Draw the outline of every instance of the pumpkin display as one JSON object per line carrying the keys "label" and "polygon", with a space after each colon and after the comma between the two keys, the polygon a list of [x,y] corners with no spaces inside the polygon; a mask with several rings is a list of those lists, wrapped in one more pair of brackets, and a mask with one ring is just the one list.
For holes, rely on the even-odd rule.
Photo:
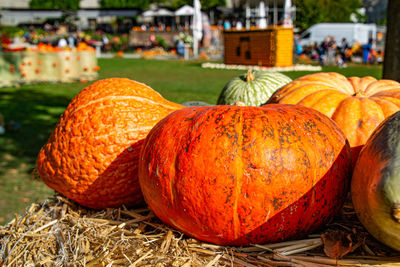
{"label": "pumpkin display", "polygon": [[173,111],[184,107],[168,101],[155,91],[146,85],[127,79],[117,78],[98,81],[83,89],[70,103],[61,117],[48,141],[42,148],[37,159],[37,170],[42,180],[51,188],[84,206],[98,209],[136,203],[143,201],[138,182],[138,158],[141,146],[150,129],[161,119]]}
{"label": "pumpkin display", "polygon": [[146,138],[141,151],[139,163],[139,181],[145,201],[154,212],[162,221],[191,236],[209,242],[225,245],[247,245],[253,243],[276,242],[305,235],[330,220],[340,208],[348,191],[351,169],[350,148],[344,135],[335,123],[323,114],[305,107],[290,105],[268,105],[264,107],[245,107],[222,105],[207,107],[189,107],[173,112],[155,125]]}
{"label": "pumpkin display", "polygon": [[369,76],[361,78],[357,77],[353,77],[347,78],[341,74],[330,72],[332,73],[317,73],[304,76],[297,79],[281,88],[274,93],[267,103],[297,104],[313,108],[321,112],[337,122],[340,127],[349,141],[352,151],[354,163],[362,147],[376,127],[387,117],[400,109],[400,83],[390,80],[378,80]]}
{"label": "pumpkin display", "polygon": [[360,154],[354,170],[351,185],[351,192],[354,209],[361,222],[365,227],[376,239],[400,252],[400,162],[399,158],[400,152],[400,112],[397,112],[386,119],[374,132],[363,148]]}
{"label": "pumpkin display", "polygon": [[220,94],[217,103],[219,105],[234,105],[238,101],[244,102],[248,106],[259,106],[265,103],[276,90],[286,84],[292,81],[290,78],[283,74],[277,72],[265,71],[257,71],[253,72],[250,68],[247,73],[234,78],[227,83]]}

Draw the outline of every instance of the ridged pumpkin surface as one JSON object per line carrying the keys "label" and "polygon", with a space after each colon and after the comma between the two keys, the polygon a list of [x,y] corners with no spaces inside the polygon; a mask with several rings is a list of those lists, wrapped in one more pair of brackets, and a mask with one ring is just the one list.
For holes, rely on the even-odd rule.
{"label": "ridged pumpkin surface", "polygon": [[173,111],[183,107],[168,101],[148,86],[128,79],[115,78],[98,81],[82,90],[70,103],[60,119],[48,141],[41,150],[37,159],[37,169],[41,178],[50,187],[84,206],[98,209],[143,201],[138,182],[138,156],[144,139],[152,127],[161,119]]}
{"label": "ridged pumpkin surface", "polygon": [[235,105],[239,101],[244,103],[248,106],[259,106],[266,103],[272,94],[279,88],[292,81],[288,76],[277,72],[267,71],[258,71],[252,72],[250,69],[247,73],[234,78],[227,83],[221,92],[217,102],[220,105]]}
{"label": "ridged pumpkin surface", "polygon": [[149,206],[161,220],[189,235],[205,241],[227,245],[246,245],[253,243],[276,242],[305,235],[330,219],[340,208],[348,190],[350,170],[350,148],[343,134],[333,121],[320,113],[306,107],[287,105],[268,105],[264,107],[249,107],[223,106],[187,108],[174,112],[159,122],[149,133],[142,148],[139,164],[139,180],[145,200]]}
{"label": "ridged pumpkin surface", "polygon": [[355,161],[362,147],[376,128],[384,119],[400,109],[400,83],[389,80],[377,80],[372,77],[353,77],[347,78],[339,73],[314,73],[297,79],[278,90],[273,94],[268,103],[297,104],[313,108],[321,112],[336,121],[348,139],[353,152],[353,160]]}
{"label": "ridged pumpkin surface", "polygon": [[351,185],[351,193],[355,211],[358,217],[367,230],[377,239],[400,252],[400,112],[397,112],[385,120],[374,132],[363,148],[360,154],[354,170]]}

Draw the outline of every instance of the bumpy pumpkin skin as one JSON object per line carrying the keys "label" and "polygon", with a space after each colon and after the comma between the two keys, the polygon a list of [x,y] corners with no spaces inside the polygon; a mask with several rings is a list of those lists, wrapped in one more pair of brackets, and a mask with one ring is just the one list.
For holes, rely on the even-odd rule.
{"label": "bumpy pumpkin skin", "polygon": [[276,90],[281,87],[292,81],[288,76],[277,72],[265,71],[258,71],[252,72],[250,69],[247,73],[234,78],[227,83],[221,92],[217,102],[218,105],[235,105],[239,101],[244,103],[248,106],[260,106],[265,103]]}
{"label": "bumpy pumpkin skin", "polygon": [[264,107],[250,107],[222,106],[187,108],[174,112],[159,122],[149,133],[142,148],[139,164],[139,182],[147,204],[161,220],[187,234],[204,241],[225,245],[247,245],[253,243],[275,242],[303,236],[325,223],[339,210],[348,191],[351,168],[350,148],[343,134],[333,121],[322,114],[306,107],[287,105],[268,105]]}
{"label": "bumpy pumpkin skin", "polygon": [[358,217],[367,230],[378,240],[387,245],[399,251],[400,251],[400,112],[397,112],[388,118],[379,126],[365,145],[360,154],[354,170],[351,185],[351,193],[355,211]]}
{"label": "bumpy pumpkin skin", "polygon": [[297,104],[313,108],[323,113],[335,121],[342,130],[349,141],[353,155],[353,162],[355,162],[362,147],[379,124],[386,118],[400,109],[400,83],[389,80],[377,80],[372,77],[362,77],[364,78],[353,77],[347,78],[339,73],[316,73],[301,77],[286,85],[275,92],[267,103]]}
{"label": "bumpy pumpkin skin", "polygon": [[48,141],[41,150],[37,159],[37,169],[42,180],[51,188],[84,206],[98,209],[136,203],[143,201],[138,182],[138,159],[141,146],[150,129],[161,119],[173,111],[183,107],[168,101],[148,86],[128,79],[115,78],[98,81],[83,89],[70,103],[60,119]]}

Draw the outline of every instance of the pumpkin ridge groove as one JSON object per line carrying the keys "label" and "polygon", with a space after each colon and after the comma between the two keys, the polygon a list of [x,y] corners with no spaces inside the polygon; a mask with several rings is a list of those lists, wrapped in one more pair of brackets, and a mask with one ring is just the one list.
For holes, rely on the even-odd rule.
{"label": "pumpkin ridge groove", "polygon": [[244,114],[241,107],[237,111],[239,114],[237,126],[239,127],[238,132],[242,133],[239,139],[237,139],[238,145],[237,143],[238,152],[236,156],[236,169],[235,171],[236,175],[235,195],[235,199],[233,213],[233,227],[234,232],[233,234],[235,240],[240,236],[241,229],[240,228],[240,221],[238,213],[238,209],[239,201],[240,200],[243,181],[243,174],[245,169],[244,166],[245,166],[243,158],[243,135],[244,126],[243,128],[244,118]]}

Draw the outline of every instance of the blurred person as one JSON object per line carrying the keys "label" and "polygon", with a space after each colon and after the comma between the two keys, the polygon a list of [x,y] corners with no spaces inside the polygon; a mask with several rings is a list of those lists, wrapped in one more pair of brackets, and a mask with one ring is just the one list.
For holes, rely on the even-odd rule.
{"label": "blurred person", "polygon": [[319,60],[320,65],[324,66],[326,63],[326,56],[330,40],[330,36],[326,36],[324,40],[320,45],[318,48]]}
{"label": "blurred person", "polygon": [[68,46],[67,40],[63,37],[59,39],[57,46],[61,48],[66,48],[64,47]]}
{"label": "blurred person", "polygon": [[48,32],[52,31],[53,28],[51,24],[47,23],[45,23],[44,28],[45,31]]}
{"label": "blurred person", "polygon": [[347,59],[348,52],[350,48],[350,47],[346,39],[347,38],[343,38],[340,46],[340,54],[344,62],[344,64],[345,64],[348,58]]}
{"label": "blurred person", "polygon": [[68,37],[68,45],[71,49],[75,47],[76,45],[76,40],[73,34],[70,34]]}
{"label": "blurred person", "polygon": [[223,24],[225,30],[230,30],[231,28],[231,24],[229,20],[227,19],[226,19]]}
{"label": "blurred person", "polygon": [[102,47],[103,51],[107,51],[109,49],[107,49],[109,42],[109,40],[106,34],[104,32],[101,39],[102,43]]}
{"label": "blurred person", "polygon": [[149,39],[150,47],[154,47],[154,44],[156,40],[156,36],[154,34],[150,34]]}
{"label": "blurred person", "polygon": [[363,63],[368,63],[371,57],[370,56],[370,52],[372,48],[373,44],[373,40],[372,37],[369,37],[368,43],[363,45],[362,46],[362,55]]}
{"label": "blurred person", "polygon": [[313,41],[310,45],[310,55],[309,55],[312,61],[313,60],[318,60],[319,55],[318,54],[318,48],[316,43],[314,42]]}
{"label": "blurred person", "polygon": [[5,126],[4,115],[3,117],[2,113],[0,113],[0,135],[5,134]]}
{"label": "blurred person", "polygon": [[374,64],[377,63],[378,54],[376,50],[376,40],[372,40],[372,42],[370,48],[369,56],[368,60],[369,62]]}
{"label": "blurred person", "polygon": [[238,20],[236,24],[236,30],[242,30],[243,26],[241,20]]}
{"label": "blurred person", "polygon": [[336,42],[334,37],[330,37],[330,41],[328,42],[327,55],[327,64],[330,65],[334,65],[336,61],[335,58],[336,58],[337,46]]}
{"label": "blurred person", "polygon": [[178,40],[177,45],[176,43],[176,48],[177,54],[181,57],[185,56],[184,55],[185,44],[184,43],[182,40]]}
{"label": "blurred person", "polygon": [[299,56],[303,53],[303,49],[299,42],[300,36],[299,34],[295,34],[293,37],[293,62],[295,62],[298,56]]}
{"label": "blurred person", "polygon": [[339,68],[342,68],[348,66],[345,63],[345,62],[341,54],[339,52],[336,56],[336,63]]}

